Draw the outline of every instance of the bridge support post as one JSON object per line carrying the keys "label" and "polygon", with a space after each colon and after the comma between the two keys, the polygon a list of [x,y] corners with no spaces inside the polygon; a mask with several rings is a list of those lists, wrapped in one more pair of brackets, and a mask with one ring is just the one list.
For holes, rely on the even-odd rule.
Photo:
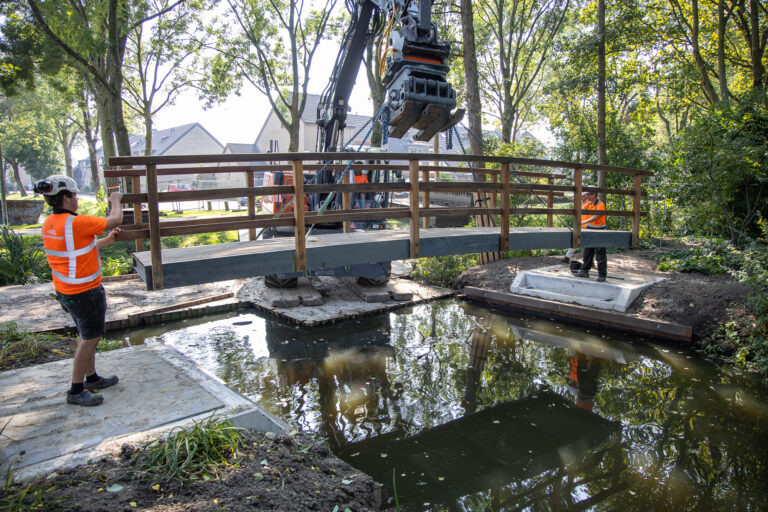
{"label": "bridge support post", "polygon": [[[133,207],[134,215],[134,224],[143,224],[142,203],[134,203]],[[140,177],[134,176],[132,179],[132,189],[134,194],[140,194]],[[135,251],[140,252],[144,250],[144,239],[135,239]]]}
{"label": "bridge support post", "polygon": [[[351,197],[349,191],[342,191],[342,207],[344,211],[351,211]],[[351,222],[346,219],[343,223],[343,232],[347,233],[351,232]],[[343,178],[343,184],[350,184],[352,172],[347,172]]]}
{"label": "bridge support post", "polygon": [[419,219],[419,164],[418,160],[409,160],[409,171],[410,189],[409,193],[410,205],[410,258],[414,259],[419,257],[419,230],[420,226]]}
{"label": "bridge support post", "polygon": [[[554,205],[554,191],[550,190],[547,196],[547,209],[553,209]],[[546,226],[549,228],[553,227],[553,216],[552,212],[547,214]],[[552,186],[554,183],[554,178],[550,176],[547,178],[547,182],[548,186]]]}
{"label": "bridge support post", "polygon": [[[247,199],[247,204],[249,219],[254,221],[255,217],[255,198],[253,195],[249,195]],[[253,171],[246,171],[246,187],[252,189],[255,187],[255,179]],[[248,237],[250,241],[255,240],[256,236],[256,232],[255,228],[248,228]]]}
{"label": "bridge support post", "polygon": [[306,262],[305,212],[304,209],[304,188],[303,161],[297,160],[292,161],[293,173],[294,205],[295,237],[295,264],[297,272],[306,272],[307,267]]}
{"label": "bridge support post", "polygon": [[152,290],[164,290],[160,233],[159,222],[158,189],[157,186],[157,172],[156,165],[149,163],[146,167],[146,174],[148,205],[148,214],[150,238],[150,248],[152,272]]}
{"label": "bridge support post", "polygon": [[501,229],[500,236],[500,251],[505,252],[509,250],[509,218],[510,196],[510,180],[509,163],[502,163],[500,177],[502,189],[501,194],[501,218],[500,225]]}
{"label": "bridge support post", "polygon": [[574,191],[573,205],[574,207],[573,227],[572,246],[573,248],[577,248],[581,247],[581,203],[582,187],[582,169],[576,168],[573,173]]}
{"label": "bridge support post", "polygon": [[[422,209],[426,209],[430,208],[430,195],[429,191],[422,191],[421,194],[421,199]],[[425,183],[430,182],[430,173],[427,169],[422,172],[422,178]],[[427,216],[422,217],[422,227],[425,229],[429,228],[429,224],[430,218]]]}
{"label": "bridge support post", "polygon": [[642,178],[640,174],[635,174],[634,177],[633,211],[632,224],[631,247],[636,249],[639,245],[640,215],[641,213],[640,208],[641,204],[642,184]]}

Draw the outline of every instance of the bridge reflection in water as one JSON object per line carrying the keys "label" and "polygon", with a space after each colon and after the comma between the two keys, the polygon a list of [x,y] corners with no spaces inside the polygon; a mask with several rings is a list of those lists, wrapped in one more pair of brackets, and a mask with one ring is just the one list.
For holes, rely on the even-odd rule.
{"label": "bridge reflection in water", "polygon": [[768,447],[768,388],[759,378],[720,371],[681,349],[639,342],[635,339],[584,330],[542,320],[497,313],[465,303],[443,301],[318,329],[300,329],[248,314],[195,326],[192,320],[159,337],[175,347],[237,389],[303,431],[320,432],[342,458],[376,477],[385,487],[386,498],[397,496],[403,510],[476,510],[489,503],[494,511],[527,509],[610,510],[762,510],[768,506],[768,467],[764,463]]}

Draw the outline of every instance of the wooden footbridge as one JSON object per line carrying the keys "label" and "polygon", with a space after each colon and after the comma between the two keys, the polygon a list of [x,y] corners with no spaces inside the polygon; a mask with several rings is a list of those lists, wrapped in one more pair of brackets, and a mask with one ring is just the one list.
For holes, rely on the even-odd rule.
{"label": "wooden footbridge", "polygon": [[[466,253],[483,253],[512,250],[579,247],[637,247],[641,217],[642,177],[653,173],[641,170],[579,163],[505,157],[434,154],[275,153],[199,155],[112,157],[105,178],[123,180],[124,204],[133,205],[135,223],[124,225],[121,239],[150,240],[150,250],[134,253],[135,268],[150,289],[155,289],[262,275],[298,272],[392,260]],[[579,221],[570,226],[554,227],[554,219],[580,218],[582,190],[630,197],[631,210],[606,210],[605,216],[631,217],[631,231],[582,230]],[[221,200],[248,197],[247,213],[187,220],[160,220],[159,202]],[[257,214],[256,197],[283,194],[299,197],[312,193],[327,194],[333,192],[342,196],[342,210],[328,210],[320,214],[297,208],[285,215]],[[166,192],[158,191],[158,176],[184,176],[223,173],[244,173],[246,187]],[[304,184],[305,173],[321,170],[343,171],[348,168],[354,171],[401,171],[408,181],[384,183],[352,183],[348,171],[340,184]],[[184,248],[161,249],[161,237],[248,229],[251,241]],[[362,209],[351,209],[353,195],[368,192],[408,193],[408,206]],[[475,207],[431,207],[430,192],[469,192],[476,196]],[[583,186],[584,173],[598,170],[626,176],[627,188],[602,188]],[[402,218],[410,224],[407,230],[353,232],[351,222]],[[428,228],[430,217],[476,215],[477,227],[455,228]],[[269,171],[293,173],[293,184],[255,187],[255,175]],[[293,227],[295,237],[256,240],[256,230],[274,227]],[[306,227],[319,223],[344,223],[342,233],[306,236]],[[541,227],[510,227],[511,216],[542,216]],[[538,199],[537,207],[510,207],[510,197],[527,196]],[[473,174],[478,181],[435,181],[445,173]],[[554,197],[573,194],[573,203],[564,208],[554,208]],[[389,163],[348,163],[371,158],[408,162],[400,165]],[[142,222],[143,204],[147,210],[147,222]]]}

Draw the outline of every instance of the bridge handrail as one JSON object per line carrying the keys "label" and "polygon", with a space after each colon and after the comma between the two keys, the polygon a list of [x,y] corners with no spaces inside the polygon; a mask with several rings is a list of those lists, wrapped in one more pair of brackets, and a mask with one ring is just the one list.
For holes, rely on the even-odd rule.
{"label": "bridge handrail", "polygon": [[[410,257],[419,257],[419,218],[427,228],[429,217],[467,215],[500,217],[500,250],[509,249],[509,215],[547,215],[547,227],[553,227],[553,215],[581,217],[581,191],[632,196],[632,211],[604,211],[605,216],[632,216],[632,246],[638,245],[640,218],[647,214],[640,210],[640,199],[645,194],[641,186],[643,176],[651,176],[652,172],[636,169],[581,163],[523,158],[423,153],[272,153],[266,154],[189,155],[112,157],[104,174],[107,179],[121,178],[126,186],[130,183],[133,191],[122,198],[124,203],[133,204],[134,223],[123,227],[123,239],[137,239],[137,250],[143,250],[143,238],[150,238],[153,288],[162,289],[162,258],[160,238],[166,236],[248,229],[252,240],[257,228],[294,227],[296,271],[306,271],[305,226],[321,223],[341,222],[348,233],[352,221],[388,219],[410,219]],[[159,202],[240,198],[248,197],[248,214],[208,219],[159,221]],[[385,170],[402,171],[409,176],[409,182],[377,183],[351,183],[349,172],[343,184],[304,184],[304,171],[347,169],[347,164],[336,162],[354,159],[404,160],[409,164],[356,163],[350,167],[355,170]],[[298,208],[284,215],[256,214],[255,197],[282,194],[301,197],[306,193],[340,193],[344,209],[325,212],[321,215]],[[165,192],[158,191],[157,176],[220,173],[245,173],[247,187]],[[351,193],[374,192],[409,192],[408,207],[351,209]],[[632,189],[588,187],[582,186],[583,170],[596,170],[634,176]],[[436,208],[430,206],[429,192],[473,193],[476,206]],[[293,185],[255,186],[255,173],[277,170],[293,173]],[[514,195],[536,195],[546,197],[545,208],[511,208],[509,199]],[[450,182],[430,181],[431,173],[473,173],[479,180]],[[518,165],[571,170],[573,185],[556,185],[555,181],[570,177],[564,173],[518,170]],[[554,197],[573,191],[573,208],[554,208]],[[572,247],[581,246],[581,223],[574,222]],[[439,162],[472,162],[480,165],[473,168],[435,165]],[[521,177],[546,180],[546,183],[520,183]],[[148,222],[142,222],[142,204],[148,204]],[[141,177],[146,179],[146,192],[141,192]],[[498,168],[488,168],[487,164],[498,164]]]}

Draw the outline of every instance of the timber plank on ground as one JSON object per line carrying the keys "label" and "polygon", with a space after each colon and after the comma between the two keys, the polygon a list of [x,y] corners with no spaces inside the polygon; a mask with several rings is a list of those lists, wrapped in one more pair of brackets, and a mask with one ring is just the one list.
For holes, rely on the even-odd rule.
{"label": "timber plank on ground", "polygon": [[692,327],[668,322],[638,318],[627,314],[596,309],[579,305],[562,303],[555,301],[471,287],[465,287],[463,293],[468,299],[494,305],[502,308],[542,315],[555,318],[604,327],[625,332],[641,334],[669,340],[690,342],[692,338]]}
{"label": "timber plank on ground", "polygon": [[[162,266],[164,287],[173,287],[264,275],[296,272],[294,238],[288,237],[271,239],[162,250]],[[308,237],[306,243],[306,266],[308,271],[341,267],[367,263],[408,259],[410,255],[409,231],[386,230],[366,232],[338,233]],[[496,227],[475,228],[444,228],[420,229],[419,257],[431,257],[455,254],[495,252],[500,250],[500,229]],[[571,247],[572,232],[567,228],[511,228],[509,235],[509,250],[541,249],[548,248],[563,249]],[[603,230],[597,231],[583,230],[582,247],[630,247],[630,232]],[[152,289],[152,260],[149,252],[133,253],[136,271],[146,283],[148,291]]]}

